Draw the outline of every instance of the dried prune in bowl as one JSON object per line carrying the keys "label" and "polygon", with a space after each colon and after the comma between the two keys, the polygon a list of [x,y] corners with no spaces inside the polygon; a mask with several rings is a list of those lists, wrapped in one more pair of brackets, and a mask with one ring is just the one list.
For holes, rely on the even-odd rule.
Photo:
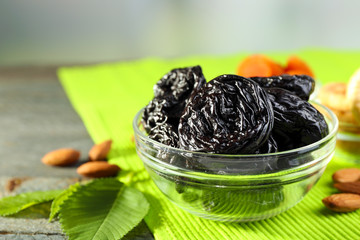
{"label": "dried prune in bowl", "polygon": [[151,129],[149,133],[149,137],[163,144],[174,147],[178,147],[178,136],[177,132],[171,124],[165,123],[164,124],[158,125]]}
{"label": "dried prune in bowl", "polygon": [[[203,74],[200,66],[195,66],[193,67],[179,68],[171,70],[170,72],[166,74],[158,81],[154,87],[154,98],[167,99],[169,106],[184,105],[186,101],[191,94],[201,88],[206,82],[205,78]],[[180,117],[181,111],[178,113],[174,111],[174,114]]]}
{"label": "dried prune in bowl", "polygon": [[272,103],[274,114],[274,126],[272,132],[274,138],[277,143],[279,151],[284,151],[299,148],[316,142],[325,137],[329,132],[328,126],[322,114],[312,105],[306,101],[303,100],[299,97],[284,89],[278,88],[268,88],[266,90]]}
{"label": "dried prune in bowl", "polygon": [[[204,85],[206,81],[200,66],[196,66],[192,67],[173,69],[162,77],[154,86],[154,97],[145,108],[142,118],[143,126],[148,133],[152,132],[157,134],[150,134],[150,137],[154,137],[157,139],[162,139],[162,143],[171,143],[171,146],[176,146],[173,140],[177,138],[177,130],[180,116],[190,96]],[[165,126],[159,126],[165,124]],[[169,139],[173,139],[170,142]]]}
{"label": "dried prune in bowl", "polygon": [[251,77],[251,79],[258,83],[261,87],[268,88],[282,88],[287,90],[291,92],[299,97],[304,100],[308,101],[312,92],[313,94],[315,87],[315,80],[311,77],[307,75],[292,75],[284,74],[284,75],[268,77]]}
{"label": "dried prune in bowl", "polygon": [[178,130],[179,132],[180,148],[187,150],[214,153],[236,154],[245,153],[253,153],[267,141],[273,126],[273,112],[271,103],[266,93],[258,84],[251,80],[237,75],[221,75],[207,83],[190,98],[180,119]]}

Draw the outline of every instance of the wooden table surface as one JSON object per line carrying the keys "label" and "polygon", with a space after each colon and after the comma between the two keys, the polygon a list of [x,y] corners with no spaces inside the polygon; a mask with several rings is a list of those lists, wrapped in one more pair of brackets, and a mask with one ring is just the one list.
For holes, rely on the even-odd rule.
{"label": "wooden table surface", "polygon": [[[80,176],[76,172],[76,166],[68,167],[50,167],[41,163],[40,159],[46,153],[57,148],[68,147],[78,149],[81,153],[81,162],[86,161],[87,153],[93,144],[81,120],[72,107],[56,75],[57,66],[45,67],[0,67],[0,165],[0,197],[28,191],[55,189],[63,188],[79,180]],[[67,239],[62,233],[58,222],[49,223],[42,214],[35,211],[30,214],[23,214],[13,217],[0,217],[0,239],[19,239],[23,240],[32,239]],[[154,239],[144,222],[127,235],[124,239]]]}

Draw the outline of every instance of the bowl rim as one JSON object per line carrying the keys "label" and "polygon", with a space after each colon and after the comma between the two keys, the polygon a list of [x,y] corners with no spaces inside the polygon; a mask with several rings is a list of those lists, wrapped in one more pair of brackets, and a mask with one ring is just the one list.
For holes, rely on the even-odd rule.
{"label": "bowl rim", "polygon": [[330,109],[323,105],[317,102],[310,101],[311,104],[315,104],[323,108],[331,118],[330,120],[333,124],[333,128],[329,131],[328,135],[321,139],[311,144],[302,147],[289,150],[280,152],[273,153],[259,154],[225,154],[211,153],[191,151],[173,147],[166,145],[151,139],[142,132],[140,130],[137,123],[141,114],[144,110],[144,108],[137,112],[133,120],[133,128],[136,134],[140,136],[141,138],[146,140],[155,145],[165,148],[184,153],[200,155],[209,156],[209,155],[213,156],[230,157],[245,157],[249,158],[254,157],[259,157],[278,156],[285,155],[297,152],[302,152],[308,150],[306,149],[311,149],[318,145],[321,145],[322,143],[327,141],[334,136],[335,136],[338,130],[339,122],[337,117]]}

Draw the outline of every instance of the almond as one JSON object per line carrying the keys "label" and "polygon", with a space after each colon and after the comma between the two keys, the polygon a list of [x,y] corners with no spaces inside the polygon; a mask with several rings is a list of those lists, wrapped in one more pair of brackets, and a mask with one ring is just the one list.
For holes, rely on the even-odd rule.
{"label": "almond", "polygon": [[108,177],[116,175],[120,169],[117,165],[111,164],[105,161],[92,161],[83,164],[77,168],[77,173],[84,176],[94,178],[104,177]]}
{"label": "almond", "polygon": [[360,208],[360,195],[348,193],[341,193],[337,194],[334,194],[327,197],[322,200],[323,204],[329,209],[336,212],[350,212],[356,210]]}
{"label": "almond", "polygon": [[340,191],[342,192],[349,193],[360,194],[360,182],[346,182],[344,183],[335,183],[334,186],[336,188]]}
{"label": "almond", "polygon": [[360,169],[354,168],[345,168],[347,169],[342,169],[335,172],[332,177],[334,181],[338,183],[351,182],[359,181],[360,179]]}
{"label": "almond", "polygon": [[89,152],[89,160],[94,161],[105,160],[109,151],[110,151],[112,143],[112,140],[107,140],[93,146]]}
{"label": "almond", "polygon": [[50,152],[44,155],[42,159],[41,160],[44,164],[54,166],[66,166],[71,165],[78,161],[80,157],[80,152],[74,149],[68,148],[62,148]]}

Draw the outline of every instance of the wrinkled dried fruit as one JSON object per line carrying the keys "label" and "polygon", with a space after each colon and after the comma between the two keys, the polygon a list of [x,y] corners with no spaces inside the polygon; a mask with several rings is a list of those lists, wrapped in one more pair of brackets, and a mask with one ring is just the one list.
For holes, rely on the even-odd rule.
{"label": "wrinkled dried fruit", "polygon": [[345,169],[341,169],[335,172],[332,176],[333,180],[338,183],[351,182],[355,182],[360,180],[360,169],[356,168],[347,168]]}
{"label": "wrinkled dried fruit", "polygon": [[[158,127],[153,132],[150,137],[154,136],[158,139],[167,139],[162,143],[170,142],[172,143],[177,141],[177,130],[179,122],[179,119],[190,96],[204,85],[206,81],[204,77],[200,66],[196,66],[192,67],[174,69],[162,77],[154,87],[154,99],[145,107],[142,120],[145,130],[149,133],[153,128]],[[165,126],[156,127],[163,124]],[[171,135],[176,132],[176,136]]]}
{"label": "wrinkled dried fruit", "polygon": [[61,148],[63,149],[58,149],[50,152],[45,155],[44,156],[41,160],[44,164],[48,165],[57,166],[66,166],[71,165],[78,161],[80,157],[80,152],[74,149],[68,148]]}
{"label": "wrinkled dried fruit", "polygon": [[289,75],[285,74],[280,76],[264,77],[252,77],[251,79],[258,83],[261,87],[268,88],[273,88],[273,87],[286,89],[287,90],[296,95],[302,99],[306,101],[308,100],[315,87],[315,81],[312,77],[305,75]]}
{"label": "wrinkled dried fruit", "polygon": [[288,91],[280,88],[267,88],[266,90],[273,107],[274,117],[274,126],[272,134],[278,145],[279,151],[283,151],[298,148],[315,142],[325,137],[328,133],[328,126],[322,114],[314,107],[309,103]]}
{"label": "wrinkled dried fruit", "polygon": [[334,186],[336,188],[340,191],[342,192],[349,193],[360,194],[360,182],[345,182],[343,183],[335,183]]}
{"label": "wrinkled dried fruit", "polygon": [[156,126],[150,130],[149,134],[149,138],[150,138],[163,144],[173,147],[178,147],[179,140],[178,136],[177,131],[173,126],[167,123],[164,123],[164,124]]}
{"label": "wrinkled dried fruit", "polygon": [[77,173],[83,176],[94,178],[106,177],[115,176],[118,172],[120,169],[117,165],[111,164],[105,161],[92,161],[83,164],[77,168]]}
{"label": "wrinkled dried fruit", "polygon": [[325,206],[329,209],[336,212],[349,212],[354,211],[360,208],[360,195],[348,193],[342,193],[338,194],[334,194],[323,199],[322,201]]}
{"label": "wrinkled dried fruit", "polygon": [[268,139],[259,149],[254,152],[257,154],[263,154],[270,153],[274,153],[278,151],[278,147],[276,142],[272,135],[270,135]]}
{"label": "wrinkled dried fruit", "polygon": [[89,160],[94,161],[105,160],[109,151],[110,151],[112,143],[112,140],[107,140],[93,146],[89,152]]}
{"label": "wrinkled dried fruit", "polygon": [[230,154],[241,153],[253,153],[267,141],[273,125],[273,113],[271,104],[264,90],[256,83],[249,79],[235,75],[222,75],[212,80],[194,94],[190,99],[180,119],[179,128],[179,133],[180,147],[187,150],[216,153],[226,153]]}

